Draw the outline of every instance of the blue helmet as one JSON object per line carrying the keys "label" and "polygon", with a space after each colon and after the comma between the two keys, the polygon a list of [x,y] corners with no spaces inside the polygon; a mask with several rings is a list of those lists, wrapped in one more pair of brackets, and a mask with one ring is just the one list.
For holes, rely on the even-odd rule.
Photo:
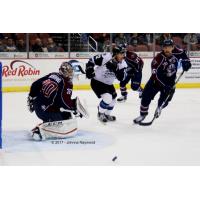
{"label": "blue helmet", "polygon": [[167,46],[173,46],[174,44],[173,40],[171,39],[165,39],[163,42],[162,46],[164,47]]}

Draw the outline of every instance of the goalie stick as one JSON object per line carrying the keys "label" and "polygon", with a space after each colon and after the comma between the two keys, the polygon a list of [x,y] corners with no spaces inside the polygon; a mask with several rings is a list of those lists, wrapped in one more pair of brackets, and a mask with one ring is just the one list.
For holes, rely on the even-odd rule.
{"label": "goalie stick", "polygon": [[[153,123],[155,119],[159,117],[158,112],[158,107],[157,107],[155,112],[154,115],[153,119],[151,121],[147,122],[139,122],[138,125],[145,126],[149,126]],[[182,72],[177,79],[173,87],[174,89],[176,87],[176,83],[177,84],[184,73],[184,71],[182,71]],[[171,94],[171,92],[167,97],[163,103],[160,107],[160,109],[159,107],[160,111],[164,108],[163,107],[169,98]]]}

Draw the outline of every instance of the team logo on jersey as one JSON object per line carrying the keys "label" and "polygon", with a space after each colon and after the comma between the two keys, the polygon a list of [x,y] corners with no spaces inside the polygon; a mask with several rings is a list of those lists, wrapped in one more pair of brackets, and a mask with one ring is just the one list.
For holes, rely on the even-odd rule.
{"label": "team logo on jersey", "polygon": [[67,94],[71,95],[70,94],[72,93],[72,89],[67,88]]}
{"label": "team logo on jersey", "polygon": [[170,64],[167,68],[167,75],[166,73],[167,77],[170,77],[176,73],[176,68],[175,64]]}
{"label": "team logo on jersey", "polygon": [[170,60],[169,58],[169,62],[172,63],[176,63],[177,61],[178,60],[174,57],[173,56]]}

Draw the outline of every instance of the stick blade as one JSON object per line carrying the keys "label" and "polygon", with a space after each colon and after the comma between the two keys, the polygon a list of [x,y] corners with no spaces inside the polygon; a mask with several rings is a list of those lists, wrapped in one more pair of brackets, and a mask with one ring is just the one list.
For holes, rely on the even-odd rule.
{"label": "stick blade", "polygon": [[152,121],[148,122],[142,122],[138,123],[139,125],[144,126],[149,126],[154,122]]}

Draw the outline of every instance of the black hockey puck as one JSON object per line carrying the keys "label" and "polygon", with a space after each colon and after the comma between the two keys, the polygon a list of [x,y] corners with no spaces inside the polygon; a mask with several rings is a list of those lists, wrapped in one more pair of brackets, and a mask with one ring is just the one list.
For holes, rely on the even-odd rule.
{"label": "black hockey puck", "polygon": [[117,158],[117,156],[113,157],[112,161],[115,162]]}

